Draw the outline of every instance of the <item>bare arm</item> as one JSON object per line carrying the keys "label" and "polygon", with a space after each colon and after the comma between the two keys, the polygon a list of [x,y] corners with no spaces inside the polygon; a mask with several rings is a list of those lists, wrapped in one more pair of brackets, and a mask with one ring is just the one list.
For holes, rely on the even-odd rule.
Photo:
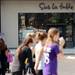
{"label": "bare arm", "polygon": [[40,60],[43,54],[43,48],[40,48],[40,49],[37,56],[36,55],[35,62],[35,67],[34,65],[35,72],[37,70]]}

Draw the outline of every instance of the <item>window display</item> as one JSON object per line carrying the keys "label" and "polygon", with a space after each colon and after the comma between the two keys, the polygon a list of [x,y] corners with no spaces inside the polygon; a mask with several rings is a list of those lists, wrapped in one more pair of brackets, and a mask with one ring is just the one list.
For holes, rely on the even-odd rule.
{"label": "window display", "polygon": [[19,37],[18,35],[19,39],[19,45],[21,43],[25,35],[29,32],[35,31],[39,29],[42,30],[49,31],[47,30],[51,27],[55,27],[59,29],[60,31],[61,36],[63,36],[65,38],[66,42],[66,47],[74,47],[74,40],[73,42],[74,38],[73,35],[74,37],[73,33],[74,35],[73,31],[74,32],[73,30],[74,22],[73,14],[74,15],[73,13],[18,13],[18,31]]}

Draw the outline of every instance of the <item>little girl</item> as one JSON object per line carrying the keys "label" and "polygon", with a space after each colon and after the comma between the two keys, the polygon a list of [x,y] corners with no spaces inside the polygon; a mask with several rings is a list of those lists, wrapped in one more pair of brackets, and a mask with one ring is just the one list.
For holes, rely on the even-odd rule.
{"label": "little girl", "polygon": [[44,62],[42,53],[43,51],[44,44],[47,37],[47,34],[44,32],[40,32],[36,34],[36,37],[38,41],[36,45],[35,46],[35,64],[34,68],[36,72],[36,75],[43,75],[43,62]]}
{"label": "little girl", "polygon": [[[65,43],[64,40],[61,40],[61,39],[59,40],[59,35],[60,35],[59,30],[55,28],[50,28],[48,32],[48,37],[47,37],[47,40],[45,45],[45,48],[44,48],[44,69],[43,69],[43,75],[58,75],[58,73],[57,73],[57,64],[58,62],[57,62],[57,56],[59,53],[63,55],[63,46],[64,46],[64,43]],[[63,42],[62,42],[63,41]]]}

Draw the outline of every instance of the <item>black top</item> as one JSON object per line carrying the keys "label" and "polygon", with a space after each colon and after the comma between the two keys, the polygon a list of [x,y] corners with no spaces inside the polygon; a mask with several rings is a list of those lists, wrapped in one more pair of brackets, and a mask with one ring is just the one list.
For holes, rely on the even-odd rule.
{"label": "black top", "polygon": [[32,58],[32,53],[30,48],[24,48],[23,52],[19,55],[20,66],[20,70],[26,69],[25,68],[26,64],[24,63],[26,58],[28,58],[29,67],[32,69],[33,72],[34,70]]}
{"label": "black top", "polygon": [[1,68],[5,69],[6,71],[7,65],[7,57],[5,53],[7,49],[8,51],[7,47],[7,45],[2,51],[0,48],[0,56]]}

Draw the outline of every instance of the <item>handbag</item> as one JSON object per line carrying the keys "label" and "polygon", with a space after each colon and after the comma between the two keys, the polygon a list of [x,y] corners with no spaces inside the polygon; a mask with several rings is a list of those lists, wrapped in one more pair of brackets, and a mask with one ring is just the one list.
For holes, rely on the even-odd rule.
{"label": "handbag", "polygon": [[19,71],[20,65],[19,60],[17,55],[15,54],[12,64],[11,71],[14,72]]}

